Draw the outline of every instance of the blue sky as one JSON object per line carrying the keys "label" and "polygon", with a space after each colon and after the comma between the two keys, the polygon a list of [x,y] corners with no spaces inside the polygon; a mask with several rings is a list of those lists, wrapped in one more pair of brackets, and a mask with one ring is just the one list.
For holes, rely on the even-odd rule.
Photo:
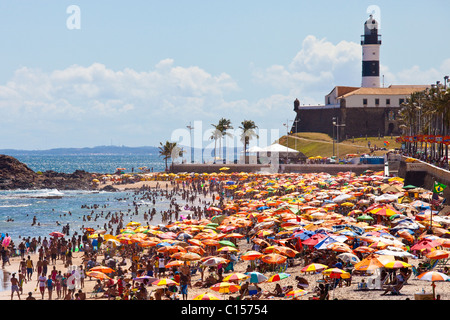
{"label": "blue sky", "polygon": [[[242,120],[253,119],[261,131],[286,132],[282,124],[294,119],[293,102],[297,97],[304,104],[324,103],[324,96],[336,85],[360,86],[361,80],[361,52],[360,39],[369,8],[377,8],[382,33],[381,72],[385,77],[385,84],[430,84],[450,74],[450,44],[448,40],[450,2],[444,0],[418,1],[286,1],[215,1],[197,0],[157,1],[66,1],[60,0],[10,1],[0,0],[0,35],[2,42],[0,70],[0,148],[31,149],[45,149],[59,147],[88,147],[111,144],[132,146],[155,145],[175,137],[174,132],[182,132],[190,122],[202,121],[202,139],[208,144],[206,131],[222,117],[230,119],[236,130]],[[71,15],[65,11],[72,4],[80,8],[80,29],[68,29],[66,22]],[[276,138],[274,133],[267,138],[268,144]]]}

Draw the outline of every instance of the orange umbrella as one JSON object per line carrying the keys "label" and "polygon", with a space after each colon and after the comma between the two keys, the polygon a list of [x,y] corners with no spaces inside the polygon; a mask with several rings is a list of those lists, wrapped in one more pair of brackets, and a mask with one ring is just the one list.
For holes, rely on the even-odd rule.
{"label": "orange umbrella", "polygon": [[185,261],[193,261],[200,260],[202,258],[199,254],[192,252],[188,252],[181,255],[179,259]]}
{"label": "orange umbrella", "polygon": [[242,260],[254,260],[259,259],[264,255],[260,252],[256,251],[249,251],[240,256]]}
{"label": "orange umbrella", "polygon": [[200,255],[204,255],[206,252],[202,247],[196,246],[188,246],[184,248],[189,252],[193,252],[196,253]]}
{"label": "orange umbrella", "polygon": [[165,267],[166,268],[174,267],[178,267],[184,265],[184,261],[177,260],[173,260],[175,261],[172,261],[166,264]]}
{"label": "orange umbrella", "polygon": [[450,253],[449,251],[443,250],[434,250],[425,255],[427,258],[436,260],[441,259],[445,259],[449,257]]}
{"label": "orange umbrella", "polygon": [[107,275],[102,272],[96,271],[92,271],[90,272],[86,272],[86,274],[88,277],[92,277],[101,280],[110,280],[111,278],[107,276]]}
{"label": "orange umbrella", "polygon": [[286,262],[287,259],[288,258],[284,256],[279,254],[273,253],[272,254],[268,254],[261,257],[261,260],[266,263],[271,264],[281,264]]}
{"label": "orange umbrella", "polygon": [[354,252],[367,253],[371,253],[375,251],[376,251],[376,249],[365,246],[360,246],[353,250]]}
{"label": "orange umbrella", "polygon": [[96,266],[88,270],[91,271],[96,271],[104,273],[112,273],[116,271],[112,269],[112,268],[104,266]]}
{"label": "orange umbrella", "polygon": [[240,286],[233,283],[227,282],[219,282],[221,283],[217,283],[209,288],[213,289],[212,290],[222,293],[236,292],[239,291],[240,287]]}
{"label": "orange umbrella", "polygon": [[240,239],[244,237],[245,236],[239,233],[229,233],[231,234],[227,234],[223,237],[226,238],[235,238]]}
{"label": "orange umbrella", "polygon": [[294,258],[299,252],[288,247],[279,246],[274,249],[274,253],[276,253],[284,255],[289,257]]}
{"label": "orange umbrella", "polygon": [[187,242],[191,244],[191,245],[203,247],[206,245],[201,241],[197,239],[188,239]]}
{"label": "orange umbrella", "polygon": [[367,271],[374,270],[379,268],[384,267],[382,263],[375,257],[374,256],[370,256],[362,260],[354,265],[354,269],[360,271]]}

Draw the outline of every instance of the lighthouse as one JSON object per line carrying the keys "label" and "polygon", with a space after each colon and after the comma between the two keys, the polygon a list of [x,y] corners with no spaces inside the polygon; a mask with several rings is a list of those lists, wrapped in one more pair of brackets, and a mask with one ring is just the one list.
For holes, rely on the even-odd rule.
{"label": "lighthouse", "polygon": [[381,35],[378,34],[378,23],[371,14],[369,18],[364,25],[364,35],[361,36],[362,54],[362,87],[380,88],[380,67],[379,62],[381,39]]}

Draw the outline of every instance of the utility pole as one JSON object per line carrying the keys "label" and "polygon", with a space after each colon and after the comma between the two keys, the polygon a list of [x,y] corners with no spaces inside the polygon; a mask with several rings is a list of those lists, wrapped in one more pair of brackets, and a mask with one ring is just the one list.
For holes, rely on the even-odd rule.
{"label": "utility pole", "polygon": [[190,148],[191,150],[191,163],[194,163],[194,154],[193,141],[192,130],[195,128],[191,125],[191,121],[190,123],[187,127],[189,130],[190,134],[191,144]]}

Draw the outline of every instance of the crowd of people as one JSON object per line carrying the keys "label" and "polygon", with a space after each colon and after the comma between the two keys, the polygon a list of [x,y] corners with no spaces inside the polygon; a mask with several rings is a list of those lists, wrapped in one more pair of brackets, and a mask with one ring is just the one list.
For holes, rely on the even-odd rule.
{"label": "crowd of people", "polygon": [[[392,228],[398,221],[390,219],[389,215],[372,214],[374,219],[364,222],[357,219],[359,215],[388,204],[376,200],[376,196],[382,196],[381,184],[386,181],[384,176],[368,172],[359,178],[353,173],[309,175],[290,174],[282,175],[248,175],[229,174],[191,178],[175,178],[160,183],[154,188],[145,187],[134,191],[134,209],[126,213],[109,212],[105,214],[109,220],[101,231],[87,226],[70,236],[69,231],[44,238],[24,238],[17,248],[13,242],[2,252],[3,265],[9,263],[9,253],[20,252],[20,263],[16,274],[11,276],[11,296],[24,294],[23,285],[34,281],[42,299],[81,300],[91,298],[122,300],[185,300],[193,298],[189,291],[207,290],[226,281],[234,284],[239,288],[229,294],[228,299],[263,299],[287,297],[298,289],[307,290],[317,299],[329,299],[329,290],[352,285],[353,277],[363,274],[352,261],[339,258],[339,254],[345,252],[353,254],[360,262],[367,257],[367,251],[357,251],[372,244],[367,231],[374,230],[388,243],[395,239],[406,253],[423,235],[424,227],[412,229],[411,238],[400,238]],[[242,283],[243,279],[226,279],[229,275],[237,273],[266,275],[287,273],[296,274],[294,283],[284,286],[277,282],[273,288],[267,283],[249,281]],[[312,284],[307,272],[300,270],[312,264],[319,264],[348,272],[350,277],[322,278],[323,282]],[[162,196],[170,200],[169,208],[161,214],[162,224],[153,225],[153,212],[140,213],[138,209],[140,199],[156,203]],[[383,279],[386,293],[399,292],[411,274],[411,270],[389,270]],[[353,233],[342,241],[341,250],[317,248],[319,242],[329,236],[342,236],[341,231]],[[261,256],[272,253],[277,254],[281,247],[290,252],[285,254],[282,263],[266,261]],[[410,219],[416,213],[396,208],[392,202],[391,207],[398,210],[399,219]],[[100,207],[93,207],[86,224],[94,222]],[[344,201],[337,202],[337,195],[352,195],[345,200],[351,205],[342,205]],[[261,253],[257,259],[246,259],[248,252]],[[86,293],[85,284],[95,279],[95,286]],[[126,220],[126,216],[131,220],[142,215],[141,223]],[[184,257],[189,253],[196,253],[193,257]],[[401,185],[397,179],[391,182]],[[407,261],[407,257],[395,260]],[[402,196],[409,193],[404,189]]]}

